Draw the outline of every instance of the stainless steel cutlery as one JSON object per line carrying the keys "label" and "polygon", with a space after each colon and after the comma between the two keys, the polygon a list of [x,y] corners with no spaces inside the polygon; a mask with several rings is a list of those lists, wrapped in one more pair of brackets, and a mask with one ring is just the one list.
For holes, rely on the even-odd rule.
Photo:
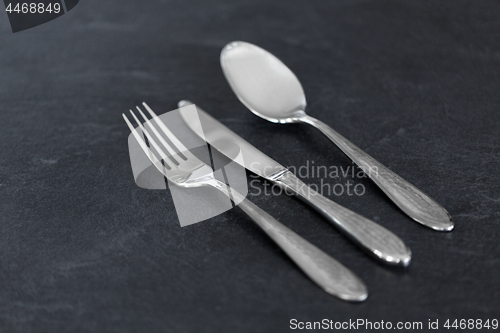
{"label": "stainless steel cutlery", "polygon": [[[243,158],[234,161],[256,174],[292,192],[297,196],[316,210],[341,231],[370,254],[382,262],[395,265],[406,266],[411,262],[411,252],[401,239],[390,231],[370,220],[328,199],[317,192],[304,183],[285,167],[260,151],[200,108],[195,109],[180,108],[180,112],[187,125],[199,136],[223,154],[231,158],[234,153],[234,145],[238,145]],[[181,101],[178,106],[182,107],[192,104],[188,101]]]}
{"label": "stainless steel cutlery", "polygon": [[[123,118],[142,149],[151,162],[165,177],[176,185],[182,187],[193,187],[210,186],[220,191],[235,202],[287,255],[316,283],[328,293],[347,301],[364,301],[368,295],[366,286],[354,273],[338,262],[282,224],[236,191],[214,177],[212,168],[193,155],[175,136],[147,104],[143,103],[144,107],[153,119],[148,119],[138,106],[137,110],[144,120],[140,121],[134,112],[130,111],[141,132],[133,126],[127,117],[123,113]],[[144,128],[146,123],[149,129]],[[165,138],[169,139],[170,145]],[[176,153],[177,149],[181,154]]]}
{"label": "stainless steel cutlery", "polygon": [[430,197],[376,160],[323,122],[310,116],[305,113],[306,99],[302,86],[291,70],[272,54],[261,48],[249,43],[237,41],[226,45],[222,51],[220,58],[222,69],[231,87],[241,102],[255,114],[269,121],[282,124],[293,123],[305,123],[313,126],[318,129],[334,143],[364,171],[400,209],[414,220],[428,227],[438,231],[451,231],[454,226],[451,216],[445,209]]}
{"label": "stainless steel cutlery", "polygon": [[[451,231],[454,226],[451,216],[444,208],[427,195],[386,167],[324,123],[306,114],[306,98],[300,82],[290,69],[269,52],[252,44],[238,41],[230,43],[222,50],[220,60],[223,71],[229,84],[241,102],[256,115],[274,123],[306,123],[318,129],[359,166],[404,213],[423,225],[438,231]],[[328,293],[346,301],[364,301],[368,294],[365,284],[352,272],[337,261],[304,239],[248,200],[245,196],[216,178],[213,169],[191,153],[147,104],[142,103],[150,118],[137,106],[142,121],[131,111],[131,115],[137,124],[137,129],[124,114],[124,119],[145,155],[160,173],[176,186],[188,188],[211,187],[220,191],[239,207],[317,284]],[[408,266],[411,260],[411,251],[400,238],[380,225],[328,199],[307,185],[288,169],[260,151],[207,113],[187,100],[178,103],[181,117],[193,132],[225,156],[259,176],[294,194],[317,211],[334,226],[360,247],[382,263],[400,266]]]}

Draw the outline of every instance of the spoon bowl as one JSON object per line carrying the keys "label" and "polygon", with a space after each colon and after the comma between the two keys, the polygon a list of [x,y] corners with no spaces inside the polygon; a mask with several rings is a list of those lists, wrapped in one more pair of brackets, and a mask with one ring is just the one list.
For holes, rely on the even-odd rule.
{"label": "spoon bowl", "polygon": [[250,43],[235,41],[225,46],[221,53],[221,67],[231,87],[242,103],[256,115],[274,123],[285,123],[296,122],[298,118],[305,116],[306,100],[304,91],[298,79],[291,70],[272,54],[265,50]]}

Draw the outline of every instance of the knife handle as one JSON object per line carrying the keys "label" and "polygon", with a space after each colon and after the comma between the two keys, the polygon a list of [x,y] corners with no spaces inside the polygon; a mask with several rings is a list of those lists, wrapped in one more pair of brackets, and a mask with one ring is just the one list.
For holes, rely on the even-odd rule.
{"label": "knife handle", "polygon": [[367,297],[368,293],[365,285],[361,279],[356,276],[353,272],[309,242],[291,230],[236,191],[220,181],[210,184],[225,194],[232,200],[292,259],[302,270],[309,277],[324,290],[328,293],[347,301],[364,301]]}
{"label": "knife handle", "polygon": [[383,165],[330,127],[324,123],[310,116],[300,117],[300,121],[311,125],[317,128],[335,144],[375,182],[398,207],[414,220],[428,227],[438,231],[451,231],[454,226],[451,216],[444,208],[430,197],[413,185]]}
{"label": "knife handle", "polygon": [[354,241],[371,255],[383,262],[391,265],[408,266],[411,260],[411,251],[400,238],[390,231],[370,220],[334,202],[323,196],[304,183],[291,172],[287,171],[279,178],[273,181],[286,190],[290,190],[301,199],[307,203],[322,215],[342,232]]}

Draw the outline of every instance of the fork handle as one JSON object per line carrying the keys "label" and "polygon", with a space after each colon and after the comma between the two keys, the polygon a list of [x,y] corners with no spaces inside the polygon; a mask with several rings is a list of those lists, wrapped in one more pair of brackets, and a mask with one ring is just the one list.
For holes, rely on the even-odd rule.
{"label": "fork handle", "polygon": [[370,254],[381,261],[388,264],[404,266],[408,266],[411,259],[411,251],[400,238],[390,231],[376,223],[334,202],[323,196],[305,184],[291,172],[289,170],[274,182],[287,191],[291,191],[301,199],[310,205],[347,236],[359,245]]}
{"label": "fork handle", "polygon": [[454,226],[451,216],[445,209],[430,197],[413,185],[383,165],[330,127],[324,123],[310,116],[303,116],[297,120],[311,125],[317,128],[335,144],[374,181],[383,192],[404,212],[414,220],[428,227],[438,231],[451,231]]}
{"label": "fork handle", "polygon": [[[278,221],[273,217],[254,204],[234,189],[229,188],[233,197],[232,200],[293,260],[302,270],[309,277],[317,284],[328,293],[346,301],[362,301],[366,299],[368,294],[365,284],[354,273],[337,261]],[[218,181],[215,187],[230,197],[227,191],[228,186]]]}

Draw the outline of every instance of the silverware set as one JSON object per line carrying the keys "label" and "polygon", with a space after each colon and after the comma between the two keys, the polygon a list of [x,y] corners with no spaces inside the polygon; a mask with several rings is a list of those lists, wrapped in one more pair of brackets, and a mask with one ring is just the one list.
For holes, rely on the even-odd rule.
{"label": "silverware set", "polygon": [[[243,104],[255,114],[271,122],[284,124],[302,122],[316,127],[334,143],[376,183],[399,208],[414,220],[437,231],[450,231],[454,228],[451,217],[445,209],[420,190],[393,172],[322,122],[305,113],[306,102],[304,92],[297,78],[280,60],[261,48],[245,42],[231,42],[223,49],[221,55],[221,66],[230,86]],[[132,110],[131,114],[137,125],[137,129],[124,114],[124,119],[141,148],[155,168],[172,183],[181,187],[212,187],[222,192],[239,207],[296,263],[299,268],[326,292],[346,301],[364,301],[368,295],[367,288],[361,279],[340,263],[301,237],[251,202],[237,191],[215,178],[213,169],[191,153],[147,104],[142,103],[150,118],[137,106],[141,121]],[[336,228],[378,261],[388,265],[409,266],[411,259],[411,251],[398,236],[374,222],[332,201],[305,184],[292,172],[260,151],[200,108],[185,99],[178,104],[181,117],[191,130],[225,156],[234,159],[234,145],[239,148],[243,157],[234,161],[259,176],[275,184],[298,197],[314,209]]]}

